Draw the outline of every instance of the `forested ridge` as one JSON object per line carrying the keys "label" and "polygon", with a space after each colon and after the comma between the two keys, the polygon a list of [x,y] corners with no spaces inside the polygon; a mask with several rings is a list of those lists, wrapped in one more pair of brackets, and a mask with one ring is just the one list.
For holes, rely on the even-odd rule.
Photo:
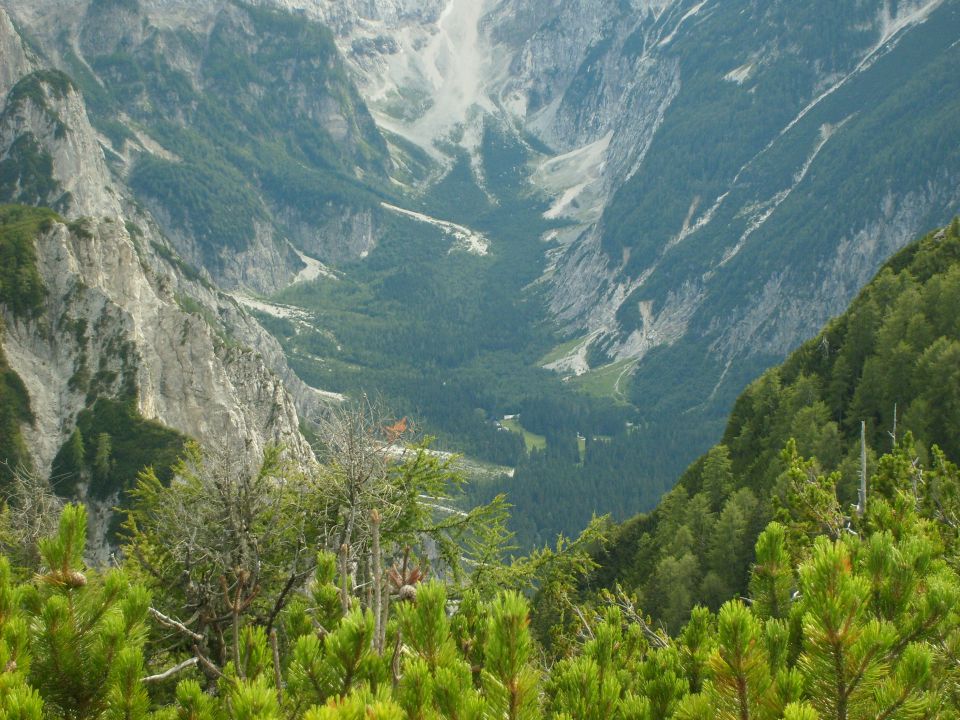
{"label": "forested ridge", "polygon": [[844,512],[857,501],[861,460],[861,423],[865,423],[868,473],[876,471],[879,456],[893,447],[903,447],[919,463],[935,461],[930,449],[937,445],[950,459],[960,456],[957,429],[960,425],[960,235],[956,219],[949,227],[932,233],[893,256],[844,313],[796,351],[783,364],[768,371],[748,387],[734,405],[722,441],[692,465],[652,513],[640,515],[618,528],[611,545],[600,558],[603,568],[593,580],[600,588],[621,584],[640,594],[645,608],[673,628],[680,627],[697,601],[716,608],[731,595],[746,593],[755,540],[767,522],[784,514],[791,467],[800,458],[810,458],[812,471],[831,477]]}
{"label": "forested ridge", "polygon": [[[895,256],[841,318],[748,389],[735,407],[723,443],[693,465],[656,511],[617,528],[595,521],[580,537],[518,557],[511,552],[504,498],[466,511],[457,507],[464,481],[443,458],[416,444],[400,457],[390,449],[412,442],[406,421],[391,422],[371,404],[340,408],[317,428],[320,465],[309,472],[288,463],[276,447],[256,466],[190,445],[167,481],[150,469],[141,473],[129,501],[119,550],[109,570],[84,564],[87,513],[82,505],[63,505],[46,481],[25,471],[12,474],[0,524],[0,719],[78,718],[319,719],[491,718],[635,719],[674,718],[948,718],[960,716],[960,555],[960,471],[949,459],[955,441],[958,363],[954,362],[960,319],[960,236],[956,222]],[[868,423],[866,494],[857,498],[861,419]]]}

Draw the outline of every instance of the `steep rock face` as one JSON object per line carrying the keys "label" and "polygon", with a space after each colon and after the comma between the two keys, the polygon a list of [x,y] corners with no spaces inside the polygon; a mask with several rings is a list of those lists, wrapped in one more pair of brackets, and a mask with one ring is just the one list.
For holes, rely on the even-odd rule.
{"label": "steep rock face", "polygon": [[86,215],[119,215],[120,204],[105,164],[100,146],[88,120],[83,100],[69,79],[56,71],[40,70],[22,77],[11,89],[0,119],[0,147],[6,148],[5,157],[10,157],[16,146],[28,144],[50,175],[51,191],[30,196],[29,184],[38,180],[26,174],[38,172],[32,164],[22,163],[11,198],[33,204],[51,205],[74,217]]}
{"label": "steep rock face", "polygon": [[348,209],[331,205],[325,223],[318,217],[312,222],[307,222],[293,213],[280,212],[279,216],[284,223],[293,244],[311,257],[324,258],[326,262],[334,264],[365,256],[374,248],[379,234],[380,214],[378,210],[370,209]]}
{"label": "steep rock face", "polygon": [[380,235],[378,202],[367,186],[385,184],[390,165],[386,145],[347,76],[326,28],[287,4],[270,2],[251,4],[218,0],[195,2],[121,2],[107,0],[38,3],[8,3],[7,8],[40,41],[45,52],[74,79],[90,103],[91,119],[109,149],[108,158],[139,200],[158,218],[164,231],[187,262],[207,269],[220,284],[270,293],[289,284],[304,267],[289,242],[324,261],[354,258],[371,250]]}
{"label": "steep rock face", "polygon": [[0,11],[0,57],[3,61],[0,65],[0,95],[5,97],[20,78],[30,73],[35,67],[35,63],[12,24],[8,15]]}
{"label": "steep rock face", "polygon": [[[448,164],[445,152],[437,147],[438,142],[452,143],[474,150],[480,142],[483,118],[497,115],[491,80],[505,72],[508,58],[493,53],[483,18],[494,3],[488,0],[405,0],[382,2],[320,0],[304,4],[305,11],[318,17],[335,31],[339,48],[349,63],[360,88],[380,126],[387,131],[417,145],[443,164]],[[403,156],[403,148],[394,146],[394,153]]]}
{"label": "steep rock face", "polygon": [[[546,216],[573,222],[548,234],[549,305],[561,325],[589,340],[553,366],[565,372],[587,371],[586,356],[635,365],[635,401],[641,406],[679,412],[693,407],[720,417],[745,380],[790,349],[845,305],[889,253],[959,210],[955,79],[960,75],[960,4],[955,0],[864,1],[850,4],[689,0],[489,0],[465,12],[465,3],[319,2],[320,14],[332,27],[380,124],[427,148],[452,141],[476,154],[479,118],[493,118],[504,127],[518,127],[547,145],[530,180],[555,200]],[[682,365],[697,382],[664,383]],[[469,73],[453,102],[446,90]]]}
{"label": "steep rock face", "polygon": [[148,273],[136,244],[121,222],[104,219],[75,232],[58,223],[37,239],[39,266],[49,295],[41,319],[32,322],[5,317],[4,349],[11,365],[28,387],[36,422],[24,430],[38,469],[47,473],[58,450],[72,430],[77,415],[95,397],[122,397],[134,389],[139,412],[209,445],[224,447],[255,459],[268,441],[284,443],[297,458],[310,458],[310,451],[300,434],[297,413],[280,380],[265,365],[261,357],[218,336],[203,315],[184,312],[165,278]]}
{"label": "steep rock face", "polygon": [[[97,138],[87,119],[83,98],[62,74],[40,69],[17,80],[0,110],[0,155],[17,176],[5,200],[57,203],[72,223],[51,222],[36,237],[36,264],[47,293],[38,315],[15,315],[5,305],[2,310],[3,349],[10,366],[27,387],[34,420],[22,428],[37,469],[48,473],[55,456],[74,428],[78,416],[100,398],[133,401],[139,414],[199,440],[255,459],[269,442],[281,442],[300,462],[310,462],[313,454],[300,432],[298,410],[283,382],[288,379],[305,413],[315,412],[319,398],[292,375],[276,342],[231,298],[222,293],[171,253],[154,220],[133,206],[113,183]],[[10,152],[27,137],[36,161],[31,171]],[[0,12],[0,46],[17,46],[6,14]],[[20,197],[29,187],[36,191],[34,198]]]}

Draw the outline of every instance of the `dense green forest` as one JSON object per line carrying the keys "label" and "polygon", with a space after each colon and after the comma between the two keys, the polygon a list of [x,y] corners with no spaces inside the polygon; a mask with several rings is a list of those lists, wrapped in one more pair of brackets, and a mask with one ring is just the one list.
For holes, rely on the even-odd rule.
{"label": "dense green forest", "polygon": [[956,219],[948,228],[932,233],[894,256],[845,312],[778,366],[752,383],[735,403],[722,442],[693,464],[653,513],[638,516],[618,529],[612,544],[600,560],[604,568],[593,581],[606,588],[618,583],[640,593],[645,609],[677,629],[698,601],[716,609],[729,595],[746,593],[756,537],[768,521],[782,515],[791,478],[789,470],[799,458],[813,458],[809,471],[828,475],[837,487],[843,512],[857,499],[861,461],[861,422],[865,422],[867,463],[870,473],[877,468],[876,456],[899,444],[919,462],[939,462],[929,449],[936,445],[949,457],[958,457],[960,374],[960,228]]}
{"label": "dense green forest", "polygon": [[[745,391],[732,414],[724,441],[695,463],[655,512],[618,527],[600,519],[579,536],[520,556],[514,553],[504,498],[460,510],[464,481],[447,461],[417,445],[398,461],[384,449],[414,437],[406,422],[392,424],[371,405],[342,406],[317,429],[320,465],[306,473],[273,447],[256,467],[190,445],[167,477],[146,469],[131,492],[114,567],[102,570],[84,564],[87,516],[83,505],[63,505],[48,482],[27,472],[13,473],[0,517],[0,719],[127,718],[218,720],[471,718],[606,720],[785,718],[789,720],[960,717],[960,520],[960,469],[947,458],[955,443],[958,364],[944,361],[959,337],[960,233],[957,222],[895,255],[844,315]],[[870,424],[864,494],[857,496],[861,417]]]}
{"label": "dense green forest", "polygon": [[[799,457],[789,460],[781,522],[770,522],[757,539],[747,594],[725,599],[716,612],[700,605],[671,633],[653,622],[636,599],[619,588],[578,603],[575,588],[594,568],[589,551],[605,541],[596,524],[579,540],[508,561],[500,501],[463,515],[448,505],[459,482],[446,465],[419,449],[400,462],[377,466],[372,456],[354,457],[334,432],[327,441],[329,465],[316,477],[302,477],[271,450],[259,466],[238,471],[231,459],[188,452],[169,487],[148,471],[141,475],[126,522],[123,561],[108,571],[89,568],[83,562],[87,519],[83,505],[58,508],[48,486],[20,475],[0,520],[0,719],[95,718],[227,720],[485,718],[589,720],[747,718],[919,718],[960,716],[958,526],[960,471],[935,450],[931,465],[917,463],[908,443],[876,461],[864,512],[846,516],[836,481]],[[376,434],[385,430],[354,413],[355,429]]]}
{"label": "dense green forest", "polygon": [[[489,477],[469,490],[472,501],[485,502],[506,491],[516,508],[511,526],[523,548],[552,541],[558,533],[576,534],[597,511],[623,521],[639,510],[651,509],[695,454],[709,447],[719,433],[714,426],[689,434],[677,443],[646,438],[647,421],[635,406],[601,395],[588,393],[539,366],[543,358],[563,340],[547,317],[540,283],[544,245],[538,238],[556,222],[543,219],[547,200],[531,192],[522,170],[533,157],[530,144],[490,122],[484,131],[481,161],[488,188],[479,188],[468,157],[462,153],[455,167],[422,201],[421,211],[485,233],[491,248],[482,258],[449,247],[451,242],[440,230],[403,218],[389,218],[380,244],[368,258],[339,266],[339,276],[295,285],[273,296],[274,301],[304,309],[309,322],[258,314],[258,318],[281,342],[294,369],[309,385],[358,397],[363,393],[378,394],[398,415],[416,418],[439,449],[462,453],[475,460],[515,469],[512,476]],[[506,431],[500,420],[506,415],[519,415],[524,430],[544,437],[546,446],[531,452],[520,435]]]}

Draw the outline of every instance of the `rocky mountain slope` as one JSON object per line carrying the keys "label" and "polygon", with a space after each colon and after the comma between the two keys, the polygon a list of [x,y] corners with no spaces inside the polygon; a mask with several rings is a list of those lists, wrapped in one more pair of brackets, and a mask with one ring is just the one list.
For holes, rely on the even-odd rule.
{"label": "rocky mountain slope", "polygon": [[[186,437],[254,461],[267,443],[282,443],[300,462],[309,462],[313,453],[301,434],[297,404],[306,414],[316,409],[319,398],[290,372],[279,346],[236,302],[175,255],[155,220],[132,200],[122,178],[107,163],[99,136],[89,122],[84,99],[73,82],[24,43],[5,12],[0,9],[0,47],[3,53],[3,99],[0,103],[0,200],[20,204],[4,206],[0,220],[0,244],[6,273],[0,287],[0,366],[23,411],[16,421],[4,425],[2,444],[8,460],[11,447],[27,450],[14,458],[64,482],[66,487],[110,507],[138,469],[130,458],[154,463],[149,450],[181,445]],[[29,207],[49,206],[58,214]]]}
{"label": "rocky mountain slope", "polygon": [[[842,309],[886,257],[924,229],[946,222],[960,207],[958,103],[960,0],[852,0],[848,3],[733,0],[204,0],[10,0],[1,41],[0,83],[10,98],[0,120],[0,199],[55,208],[68,222],[89,215],[88,234],[133,246],[138,262],[167,280],[146,277],[158,302],[206,321],[217,368],[233,346],[255,348],[306,411],[318,397],[289,370],[280,347],[237,305],[237,297],[276,333],[301,377],[339,392],[386,388],[404,412],[423,413],[432,429],[478,438],[497,464],[519,465],[524,451],[497,438],[497,419],[540,400],[570,408],[571,387],[607,398],[563,427],[566,439],[619,436],[649,463],[638,469],[651,494],[721,431],[722,418],[743,386]],[[202,423],[179,416],[173,401],[160,414],[185,433]],[[225,409],[260,397],[223,394]],[[664,465],[647,450],[685,454]],[[294,319],[264,296],[300,307]]]}
{"label": "rocky mountain slope", "polygon": [[[551,235],[551,307],[555,317],[584,341],[552,365],[563,373],[578,373],[614,362],[636,376],[633,399],[673,410],[725,408],[742,384],[841,309],[890,253],[923,229],[947,220],[959,205],[955,108],[960,8],[949,0],[875,1],[851,3],[715,2],[696,0],[533,2],[452,0],[447,3],[303,3],[332,25],[380,125],[426,146],[452,141],[476,150],[477,128],[494,119],[534,138],[542,156],[531,180],[555,199],[548,216],[571,222]],[[688,392],[662,380],[681,360],[685,373],[699,376]]]}
{"label": "rocky mountain slope", "polygon": [[86,98],[92,123],[104,142],[108,163],[152,213],[185,261],[208,270],[221,285],[270,293],[290,283],[306,266],[301,254],[329,263],[368,253],[377,238],[379,203],[371,190],[385,184],[389,163],[387,147],[346,74],[327,28],[281,10],[222,0],[187,3],[107,0],[63,2],[39,2],[8,3],[8,10],[59,68],[71,76]]}

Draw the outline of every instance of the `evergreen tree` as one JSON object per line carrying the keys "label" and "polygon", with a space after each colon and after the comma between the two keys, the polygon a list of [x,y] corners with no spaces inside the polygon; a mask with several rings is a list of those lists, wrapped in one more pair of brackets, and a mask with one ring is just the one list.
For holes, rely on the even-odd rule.
{"label": "evergreen tree", "polygon": [[489,618],[486,636],[485,665],[482,676],[482,684],[492,716],[508,720],[533,720],[539,716],[539,676],[531,663],[533,647],[529,629],[528,607],[524,599],[517,593],[509,592],[499,597],[489,608]]}
{"label": "evergreen tree", "polygon": [[789,613],[792,592],[795,584],[792,569],[792,562],[787,545],[787,535],[785,527],[775,522],[769,524],[757,540],[756,551],[756,561],[751,574],[750,588],[754,611],[760,618],[784,619]]}
{"label": "evergreen tree", "polygon": [[146,620],[149,597],[144,587],[132,584],[122,570],[111,570],[102,575],[85,571],[82,561],[86,535],[86,511],[82,506],[68,505],[63,509],[57,534],[41,542],[40,550],[46,570],[28,601],[32,609],[35,631],[28,679],[44,699],[45,712],[54,717],[70,718],[107,717],[145,718],[149,700],[141,679],[144,665],[142,652],[146,636]]}

